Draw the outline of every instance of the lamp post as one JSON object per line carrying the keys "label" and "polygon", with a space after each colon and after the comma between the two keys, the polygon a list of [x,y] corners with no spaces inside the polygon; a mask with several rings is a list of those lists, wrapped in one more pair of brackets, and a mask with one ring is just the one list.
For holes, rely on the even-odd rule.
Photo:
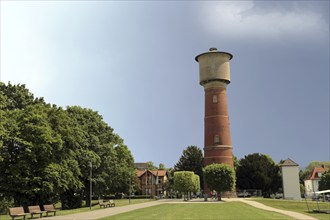
{"label": "lamp post", "polygon": [[92,161],[90,161],[90,211],[92,207]]}

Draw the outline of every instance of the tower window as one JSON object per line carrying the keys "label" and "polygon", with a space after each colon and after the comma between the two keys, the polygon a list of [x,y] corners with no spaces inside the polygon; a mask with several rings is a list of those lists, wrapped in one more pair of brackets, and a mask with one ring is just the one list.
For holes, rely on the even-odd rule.
{"label": "tower window", "polygon": [[219,135],[215,135],[214,138],[214,143],[216,144],[220,143],[220,140]]}
{"label": "tower window", "polygon": [[212,101],[213,103],[217,103],[218,102],[217,95],[213,95]]}

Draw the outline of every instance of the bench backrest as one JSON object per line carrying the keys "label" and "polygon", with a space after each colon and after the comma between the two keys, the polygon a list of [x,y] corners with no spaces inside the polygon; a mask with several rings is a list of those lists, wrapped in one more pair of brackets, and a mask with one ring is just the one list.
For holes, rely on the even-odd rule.
{"label": "bench backrest", "polygon": [[39,206],[38,205],[36,206],[28,206],[28,209],[30,213],[33,212],[41,212],[41,210]]}
{"label": "bench backrest", "polygon": [[9,215],[17,215],[24,214],[25,213],[23,207],[12,207],[14,208],[9,208]]}
{"label": "bench backrest", "polygon": [[55,211],[56,210],[53,204],[49,204],[51,205],[43,205],[44,211]]}

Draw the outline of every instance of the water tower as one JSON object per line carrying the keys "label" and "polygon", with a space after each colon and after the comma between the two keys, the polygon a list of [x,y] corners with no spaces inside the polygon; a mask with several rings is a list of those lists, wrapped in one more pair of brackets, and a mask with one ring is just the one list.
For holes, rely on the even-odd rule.
{"label": "water tower", "polygon": [[233,55],[227,52],[223,52],[219,51],[215,48],[210,48],[209,51],[198,55],[195,59],[199,64],[200,80],[200,85],[204,86],[205,96],[205,107],[204,130],[204,166],[215,163],[225,163],[233,167],[232,145],[231,141],[230,130],[226,93],[227,86],[230,82],[230,60],[232,59]]}

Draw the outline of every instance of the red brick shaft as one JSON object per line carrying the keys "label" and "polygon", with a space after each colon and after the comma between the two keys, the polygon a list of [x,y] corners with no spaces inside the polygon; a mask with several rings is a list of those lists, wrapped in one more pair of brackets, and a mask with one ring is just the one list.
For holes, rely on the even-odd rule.
{"label": "red brick shaft", "polygon": [[204,134],[204,166],[214,163],[224,163],[228,164],[233,167],[232,150],[232,146],[230,132],[230,126],[228,114],[228,110],[226,98],[226,87],[218,87],[216,88],[209,88],[205,89],[205,118],[204,127],[205,125]]}

